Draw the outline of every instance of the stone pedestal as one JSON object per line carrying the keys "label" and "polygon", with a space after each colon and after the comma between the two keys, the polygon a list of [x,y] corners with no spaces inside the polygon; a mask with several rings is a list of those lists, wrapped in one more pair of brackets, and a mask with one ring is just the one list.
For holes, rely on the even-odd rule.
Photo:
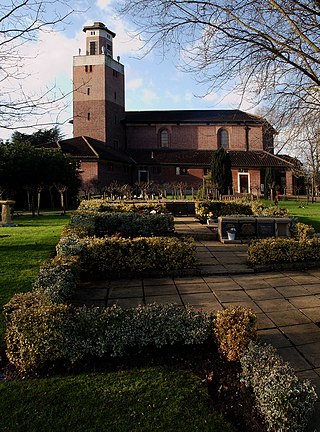
{"label": "stone pedestal", "polygon": [[11,216],[10,205],[14,205],[15,203],[15,201],[11,200],[0,200],[0,204],[2,205],[1,220],[1,225],[4,226],[8,226],[12,225],[12,220]]}

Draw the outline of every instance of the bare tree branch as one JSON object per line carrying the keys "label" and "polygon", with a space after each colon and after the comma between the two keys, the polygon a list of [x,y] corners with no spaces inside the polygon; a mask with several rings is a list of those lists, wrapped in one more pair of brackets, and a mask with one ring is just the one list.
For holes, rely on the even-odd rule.
{"label": "bare tree branch", "polygon": [[[54,103],[58,115],[65,107],[65,101],[66,95],[57,89],[55,84],[41,92],[43,94],[32,94],[25,92],[24,81],[29,75],[24,72],[25,61],[30,61],[30,56],[26,55],[23,50],[24,45],[38,40],[41,32],[50,32],[61,29],[68,24],[68,19],[74,11],[67,0],[0,0],[0,122],[0,128],[13,129],[25,123],[25,127],[30,126],[30,117],[32,125],[36,125],[40,121],[42,127],[53,123],[42,123],[41,117],[52,109]],[[29,122],[27,126],[26,122],[27,118]]]}
{"label": "bare tree branch", "polygon": [[320,2],[308,0],[218,0],[212,1],[190,0],[122,0],[119,12],[130,18],[136,25],[136,34],[145,41],[145,52],[159,47],[165,55],[173,48],[180,54],[179,65],[185,71],[194,73],[198,81],[206,86],[208,93],[231,83],[235,91],[245,94],[256,106],[261,103],[272,110],[277,110],[278,116],[275,126],[279,127],[298,120],[298,116],[319,117],[320,95]]}

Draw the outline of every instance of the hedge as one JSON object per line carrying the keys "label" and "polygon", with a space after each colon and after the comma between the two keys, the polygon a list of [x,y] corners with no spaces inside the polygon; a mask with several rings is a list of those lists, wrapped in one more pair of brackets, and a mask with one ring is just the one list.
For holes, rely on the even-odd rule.
{"label": "hedge", "polygon": [[118,356],[125,354],[129,348],[139,348],[149,346],[161,347],[178,343],[189,345],[202,343],[210,336],[212,324],[212,317],[208,314],[195,312],[190,308],[183,308],[172,305],[154,305],[140,306],[136,308],[125,309],[115,306],[108,308],[75,308],[65,305],[52,303],[47,297],[38,293],[37,299],[34,303],[30,301],[30,292],[15,298],[13,305],[8,304],[6,308],[6,319],[8,323],[6,338],[8,359],[22,373],[29,373],[42,367],[47,363],[52,363],[56,361],[75,362],[83,359],[88,355],[101,357],[105,355]]}
{"label": "hedge", "polygon": [[237,306],[232,308],[228,308],[217,312],[214,322],[214,333],[219,351],[228,361],[239,361],[251,341],[256,339],[256,316],[254,312],[246,307]]}
{"label": "hedge", "polygon": [[127,213],[117,212],[111,212],[85,211],[75,211],[71,216],[69,227],[85,227],[89,235],[95,235],[99,236],[119,234],[123,237],[155,236],[171,234],[174,230],[174,219],[172,215],[166,214]]}
{"label": "hedge", "polygon": [[252,389],[256,404],[265,422],[268,431],[287,432],[300,432],[304,431],[313,409],[315,403],[317,399],[317,395],[314,388],[308,380],[299,380],[294,371],[276,352],[275,348],[269,345],[262,345],[250,343],[247,351],[241,359],[242,375],[242,380],[245,385]]}
{"label": "hedge", "polygon": [[65,257],[79,255],[80,257],[82,271],[94,273],[98,272],[102,273],[106,276],[110,276],[120,272],[142,272],[148,270],[162,270],[166,271],[175,270],[180,270],[186,268],[192,268],[196,260],[196,248],[193,238],[141,237],[130,239],[125,239],[120,237],[98,238],[92,237],[80,238],[76,235],[71,235],[61,239],[57,246],[57,255]]}
{"label": "hedge", "polygon": [[167,213],[167,211],[165,203],[151,202],[145,202],[143,203],[139,202],[135,202],[131,203],[125,202],[114,203],[103,199],[93,199],[89,200],[82,200],[78,208],[80,210],[95,210],[101,212],[144,212],[148,213],[154,211],[159,214],[163,213]]}
{"label": "hedge", "polygon": [[253,265],[262,265],[280,263],[288,263],[299,262],[318,261],[320,258],[320,239],[316,238],[296,240],[297,239],[279,238],[267,238],[269,239],[254,240],[249,244],[248,251],[248,262]]}
{"label": "hedge", "polygon": [[220,216],[245,215],[276,217],[288,216],[288,211],[277,206],[266,206],[260,201],[246,201],[242,200],[226,201],[216,201],[208,200],[196,203],[196,216],[201,222],[205,222],[209,218],[217,218]]}

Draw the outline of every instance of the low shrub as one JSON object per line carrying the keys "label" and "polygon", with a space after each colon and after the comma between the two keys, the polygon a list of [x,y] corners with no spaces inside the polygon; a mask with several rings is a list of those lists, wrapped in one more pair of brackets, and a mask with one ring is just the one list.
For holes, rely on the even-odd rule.
{"label": "low shrub", "polygon": [[90,241],[90,237],[85,237],[83,238],[77,235],[77,233],[72,233],[61,237],[57,245],[56,246],[56,250],[57,256],[61,257],[82,256],[86,248]]}
{"label": "low shrub", "polygon": [[320,239],[316,238],[301,240],[297,240],[289,238],[267,238],[269,239],[253,240],[248,247],[248,262],[254,265],[262,265],[280,263],[304,262],[311,261],[316,261],[320,259]]}
{"label": "low shrub", "polygon": [[86,272],[98,273],[102,273],[107,276],[124,271],[129,272],[140,272],[148,270],[162,270],[167,271],[193,267],[196,259],[195,249],[195,244],[192,238],[142,237],[131,239],[125,239],[117,236],[104,238],[89,237],[82,239],[74,235],[61,239],[57,246],[57,254],[64,257],[80,255],[81,263],[81,269]]}
{"label": "low shrub", "polygon": [[158,214],[167,213],[167,211],[165,203],[151,202],[130,202],[122,201],[118,203],[111,202],[103,199],[93,199],[89,200],[82,200],[78,208],[80,210],[95,210],[101,212],[144,212],[148,213],[154,211]]}
{"label": "low shrub", "polygon": [[213,201],[209,200],[205,201],[196,202],[195,206],[195,210],[197,218],[202,222],[206,221],[209,217],[216,218],[220,216],[240,215],[253,215],[252,210],[250,204],[239,200],[224,202],[226,201]]}
{"label": "low shrub", "polygon": [[241,359],[242,373],[242,380],[247,387],[251,387],[258,407],[267,426],[267,431],[288,432],[299,432],[304,430],[307,424],[315,403],[317,396],[314,388],[308,380],[303,381],[298,379],[293,370],[281,357],[276,354],[276,350],[271,345],[265,346],[251,343],[247,351]]}
{"label": "low shrub", "polygon": [[95,238],[91,239],[83,254],[83,268],[88,271],[108,274],[120,271],[137,272],[148,270],[177,270],[194,267],[195,261],[195,244],[192,238],[181,239],[160,237],[125,239],[124,238],[111,238],[99,239]]}
{"label": "low shrub", "polygon": [[288,216],[288,210],[275,206],[267,206],[260,201],[247,201],[243,200],[225,201],[213,201],[209,200],[207,201],[201,201],[196,203],[196,216],[201,222],[205,222],[209,218],[216,218],[220,216],[228,216],[237,215],[278,217]]}
{"label": "low shrub", "polygon": [[[14,304],[9,305],[7,312],[7,326],[6,333],[7,355],[9,361],[22,373],[32,370],[37,366],[41,366],[48,360],[52,362],[61,359],[65,356],[65,350],[67,346],[68,322],[68,316],[69,306],[62,304],[55,304],[51,302],[44,296],[39,293],[27,293],[32,295],[21,294],[14,299]],[[29,302],[32,297],[37,300],[35,303]]]}
{"label": "low shrub", "polygon": [[302,223],[298,223],[296,224],[297,238],[298,240],[303,242],[307,240],[315,237],[315,230],[313,226],[306,224]]}
{"label": "low shrub", "polygon": [[29,297],[20,297],[15,299],[15,304],[11,305],[6,336],[8,360],[22,372],[30,372],[42,367],[44,363],[59,360],[72,362],[83,359],[86,355],[101,356],[107,355],[116,356],[124,355],[129,348],[139,348],[148,346],[161,347],[178,343],[191,345],[203,343],[211,334],[212,324],[212,315],[194,311],[190,308],[183,308],[173,305],[154,305],[140,306],[136,308],[122,309],[116,306],[108,308],[72,308],[65,305],[58,305],[42,300],[32,304]]}
{"label": "low shrub", "polygon": [[78,282],[79,281],[80,269],[79,257],[55,257],[55,258],[41,266],[36,280],[33,285],[33,289],[42,291],[55,303],[61,303],[72,296],[75,290]]}
{"label": "low shrub", "polygon": [[238,307],[230,308],[217,312],[214,322],[214,333],[217,343],[218,348],[222,355],[229,361],[239,361],[242,355],[247,348],[250,341],[254,340],[256,337],[256,316],[254,312],[247,308],[236,306]]}
{"label": "low shrub", "polygon": [[101,236],[108,235],[110,236],[118,233],[123,237],[131,237],[165,235],[172,233],[174,230],[174,219],[172,215],[166,214],[135,213],[131,212],[126,213],[118,212],[77,211],[72,214],[70,222],[70,227],[82,227],[87,231],[88,235],[94,235]]}
{"label": "low shrub", "polygon": [[283,217],[288,216],[288,211],[287,209],[276,206],[268,206],[264,204],[260,201],[251,201],[250,203],[252,211],[252,214],[255,216],[278,217]]}

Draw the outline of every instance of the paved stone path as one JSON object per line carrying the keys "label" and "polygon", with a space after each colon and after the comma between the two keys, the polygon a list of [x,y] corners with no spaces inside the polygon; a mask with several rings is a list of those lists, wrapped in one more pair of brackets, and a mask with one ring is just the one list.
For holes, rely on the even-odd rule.
{"label": "paved stone path", "polygon": [[[295,271],[256,273],[246,265],[246,245],[224,245],[212,240],[207,240],[212,234],[208,227],[200,224],[193,218],[176,218],[176,226],[179,233],[194,235],[197,239],[198,272],[195,276],[133,279],[112,281],[87,282],[81,284],[74,300],[76,304],[107,306],[114,304],[125,307],[155,302],[159,304],[174,303],[182,306],[190,305],[199,310],[214,311],[230,306],[240,305],[253,308],[257,315],[258,332],[260,339],[276,347],[280,355],[292,365],[298,376],[310,379],[317,387],[318,394],[320,394],[320,269],[306,272]],[[309,431],[320,431],[320,402],[318,402]]]}

